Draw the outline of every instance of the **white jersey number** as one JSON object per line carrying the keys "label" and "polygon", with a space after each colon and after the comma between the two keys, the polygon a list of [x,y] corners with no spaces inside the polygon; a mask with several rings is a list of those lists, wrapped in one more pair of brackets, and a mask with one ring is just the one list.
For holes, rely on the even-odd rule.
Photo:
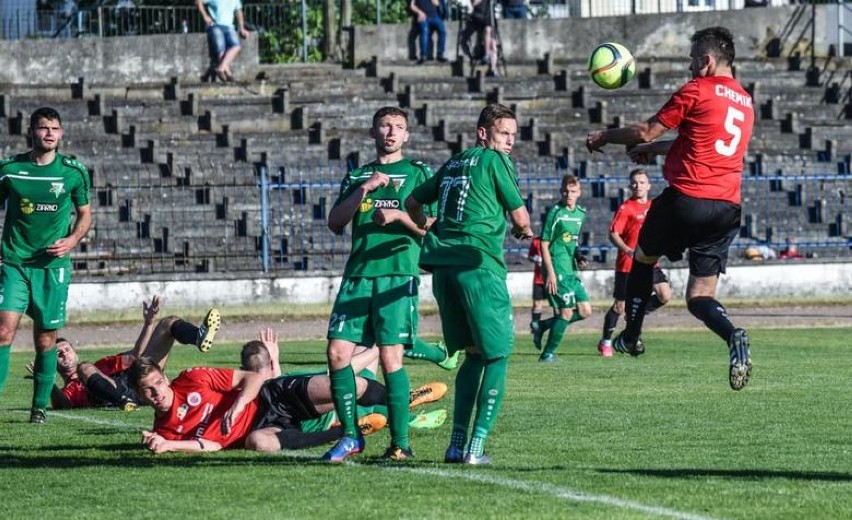
{"label": "white jersey number", "polygon": [[728,157],[732,156],[736,153],[737,147],[742,137],[742,130],[739,125],[745,121],[745,114],[741,111],[733,107],[729,106],[724,125],[725,129],[731,136],[730,140],[727,144],[724,140],[720,139],[715,142],[715,151],[721,155]]}

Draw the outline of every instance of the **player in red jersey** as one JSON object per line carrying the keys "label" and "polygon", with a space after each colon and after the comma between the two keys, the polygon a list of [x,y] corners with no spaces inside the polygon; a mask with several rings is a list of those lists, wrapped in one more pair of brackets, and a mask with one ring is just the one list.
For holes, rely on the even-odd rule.
{"label": "player in red jersey", "polygon": [[93,363],[80,362],[76,351],[68,339],[57,338],[57,371],[65,383],[61,389],[55,384],[50,395],[53,408],[60,409],[100,406],[118,406],[127,411],[135,410],[138,405],[138,397],[134,389],[127,383],[127,371],[134,360],[144,355],[165,366],[171,349],[175,342],[197,346],[202,352],[210,349],[220,324],[219,310],[210,309],[199,327],[175,316],[170,316],[156,321],[160,308],[160,297],[154,296],[150,303],[143,302],[143,327],[132,349],[122,353],[102,358]]}
{"label": "player in red jersey", "polygon": [[186,369],[171,383],[158,364],[147,358],[143,357],[134,361],[130,369],[130,382],[135,386],[143,402],[152,406],[156,412],[152,431],[143,431],[143,444],[154,453],[170,451],[215,451],[233,446],[241,447],[252,428],[258,411],[257,397],[265,380],[261,374],[239,370],[201,367]]}
{"label": "player in red jersey", "polygon": [[541,240],[540,236],[536,236],[532,240],[528,253],[528,259],[534,264],[533,273],[533,278],[532,297],[533,301],[532,310],[532,316],[530,324],[530,330],[532,334],[539,329],[540,325],[542,312],[545,306],[548,302],[544,279],[541,269],[542,265]]}
{"label": "player in red jersey", "polygon": [[[143,432],[143,445],[156,454],[172,451],[215,451],[227,448],[244,448],[260,451],[308,448],[337,440],[344,434],[341,426],[329,427],[331,420],[324,421],[325,427],[311,430],[301,428],[303,422],[319,419],[323,414],[334,410],[328,376],[312,374],[279,376],[277,335],[268,328],[261,332],[261,340],[248,342],[243,348],[242,363],[247,370],[239,370],[199,367],[183,371],[171,383],[158,364],[144,357],[134,361],[128,377],[130,384],[136,388],[143,403],[151,405],[155,411],[155,421],[151,430]],[[383,385],[372,379],[356,378],[356,404],[365,407],[384,405],[387,401],[387,393]],[[359,424],[363,435],[381,428],[373,419]],[[356,357],[352,359],[357,369],[371,360]],[[439,399],[443,394],[409,404],[413,406]]]}
{"label": "player in red jersey", "polygon": [[[598,350],[603,357],[611,357],[613,353],[611,337],[620,316],[624,314],[627,280],[633,261],[633,254],[639,239],[639,232],[643,224],[650,205],[649,194],[651,186],[647,173],[644,169],[638,168],[631,171],[629,175],[629,187],[633,195],[619,207],[612,221],[610,229],[610,240],[617,249],[613,295],[614,301],[604,318],[602,337],[598,345]],[[671,296],[671,289],[666,276],[658,264],[655,264],[653,275],[653,293],[646,309],[647,314],[666,304]]]}
{"label": "player in red jersey", "polygon": [[[733,77],[734,41],[729,29],[711,26],[691,36],[690,68],[693,78],[676,92],[664,106],[648,120],[622,128],[590,131],[585,144],[590,152],[598,151],[607,144],[626,144],[631,159],[640,164],[649,164],[655,155],[666,155],[663,173],[669,185],[653,202],[641,232],[627,286],[626,328],[613,342],[614,349],[638,355],[644,352],[641,337],[642,325],[652,286],[653,264],[663,255],[674,261],[682,259],[684,249],[689,251],[689,276],[686,298],[688,310],[729,345],[729,382],[732,389],[740,390],[749,382],[752,366],[747,332],[743,329],[735,327],[722,304],[714,299],[719,275],[725,271],[730,245],[739,231],[741,214],[741,192],[743,161],[752,132],[754,117],[752,98]],[[667,131],[677,129],[677,137],[672,140],[659,140]]]}

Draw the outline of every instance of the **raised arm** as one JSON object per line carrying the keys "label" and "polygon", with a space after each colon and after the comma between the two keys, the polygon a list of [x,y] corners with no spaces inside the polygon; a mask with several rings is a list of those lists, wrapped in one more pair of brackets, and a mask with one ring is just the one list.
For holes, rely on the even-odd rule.
{"label": "raised arm", "polygon": [[280,348],[278,342],[277,332],[270,327],[268,327],[260,331],[260,338],[267,350],[269,354],[272,367],[272,379],[281,376],[280,355]]}
{"label": "raised arm", "polygon": [[656,140],[668,131],[668,128],[661,124],[655,115],[643,122],[637,123],[624,127],[590,131],[587,136],[586,145],[589,152],[601,151],[600,149],[607,144],[612,144],[635,145],[641,143],[649,143]]}
{"label": "raised arm", "polygon": [[331,231],[337,234],[341,234],[345,227],[354,217],[361,203],[366,195],[379,187],[387,186],[390,180],[386,174],[376,171],[371,176],[371,177],[359,185],[344,199],[333,207],[329,213],[328,220],[328,226]]}
{"label": "raised arm", "polygon": [[135,359],[141,357],[147,346],[154,331],[156,322],[160,309],[160,296],[154,295],[150,303],[143,301],[143,326],[131,352]]}

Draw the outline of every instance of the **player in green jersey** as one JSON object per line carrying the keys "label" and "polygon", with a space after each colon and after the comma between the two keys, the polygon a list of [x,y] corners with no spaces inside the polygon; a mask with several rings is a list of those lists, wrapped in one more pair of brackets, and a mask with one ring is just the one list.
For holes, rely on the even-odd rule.
{"label": "player in green jersey", "polygon": [[541,243],[543,270],[545,278],[545,288],[551,305],[558,310],[558,315],[541,322],[537,330],[533,331],[534,346],[541,349],[541,339],[545,330],[550,330],[547,343],[539,359],[540,362],[551,363],[556,361],[555,353],[570,323],[590,317],[592,310],[591,304],[583,283],[577,275],[577,268],[584,269],[588,266],[588,261],[581,255],[579,247],[579,237],[586,215],[585,209],[577,204],[581,191],[580,181],[574,175],[565,175],[562,180],[560,192],[561,198],[560,202],[549,210],[542,232]]}
{"label": "player in green jersey", "polygon": [[[57,153],[63,133],[59,112],[44,106],[33,112],[30,118],[29,131],[32,147],[30,151],[10,157],[0,162],[0,203],[5,202],[7,207],[0,249],[3,264],[0,270],[0,392],[4,387],[9,367],[10,352],[21,317],[25,313],[32,318],[35,351],[34,370],[34,389],[30,417],[31,423],[43,423],[56,373],[57,352],[56,347],[57,330],[65,325],[67,296],[71,273],[70,253],[83,238],[91,227],[92,217],[89,195],[90,177],[85,167],[73,158]],[[72,210],[77,213],[72,224]]]}
{"label": "player in green jersey", "polygon": [[349,456],[363,451],[364,441],[357,428],[357,413],[355,405],[355,374],[351,366],[351,358],[357,345],[377,345],[388,394],[388,405],[391,445],[385,453],[385,459],[402,460],[413,456],[409,440],[409,413],[408,402],[410,383],[402,362],[404,346],[414,343],[417,331],[420,245],[425,231],[414,223],[404,209],[404,201],[414,188],[433,174],[422,162],[406,159],[401,150],[409,138],[407,113],[395,107],[384,107],[374,114],[370,135],[374,139],[377,156],[376,160],[349,173],[342,181],[339,196],[329,214],[328,225],[334,233],[341,233],[350,221],[352,225],[351,253],[344,270],[342,282],[329,320],[327,354],[335,408],[344,430],[344,437],[322,457],[327,461],[340,462]]}
{"label": "player in green jersey", "polygon": [[[428,223],[422,209],[424,204],[438,203],[437,217],[425,238],[420,265],[433,273],[433,292],[439,307],[444,338],[449,352],[465,349],[466,355],[456,377],[455,402],[451,440],[445,455],[445,462],[476,464],[487,464],[491,459],[484,454],[485,441],[493,426],[504,398],[508,363],[514,340],[512,307],[506,284],[506,267],[503,248],[506,232],[506,212],[513,223],[513,236],[527,240],[533,237],[528,213],[517,183],[517,176],[510,156],[517,132],[517,123],[514,113],[502,104],[490,104],[482,110],[476,128],[477,145],[454,156],[430,179],[416,188],[405,204],[413,220],[424,228]],[[472,436],[468,446],[468,432],[475,405],[477,409]]]}

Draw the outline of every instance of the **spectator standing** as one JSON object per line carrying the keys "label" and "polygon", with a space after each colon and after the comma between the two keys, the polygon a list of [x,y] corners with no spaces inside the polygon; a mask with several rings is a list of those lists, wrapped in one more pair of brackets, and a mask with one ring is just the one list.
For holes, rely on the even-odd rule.
{"label": "spectator standing", "polygon": [[443,20],[441,16],[441,4],[440,0],[411,0],[410,9],[415,16],[419,31],[420,55],[417,63],[421,64],[433,58],[431,39],[431,33],[433,30],[438,32],[437,53],[437,60],[440,62],[446,62],[445,54],[446,40],[446,28]]}
{"label": "spectator standing", "polygon": [[505,19],[526,19],[528,12],[526,2],[526,0],[501,0],[502,10],[502,17]]}
{"label": "spectator standing", "polygon": [[245,28],[241,0],[196,0],[196,5],[203,18],[205,23],[211,60],[210,71],[222,81],[234,81],[231,66],[239,53],[241,48],[238,36],[244,39],[248,37],[248,32]]}

